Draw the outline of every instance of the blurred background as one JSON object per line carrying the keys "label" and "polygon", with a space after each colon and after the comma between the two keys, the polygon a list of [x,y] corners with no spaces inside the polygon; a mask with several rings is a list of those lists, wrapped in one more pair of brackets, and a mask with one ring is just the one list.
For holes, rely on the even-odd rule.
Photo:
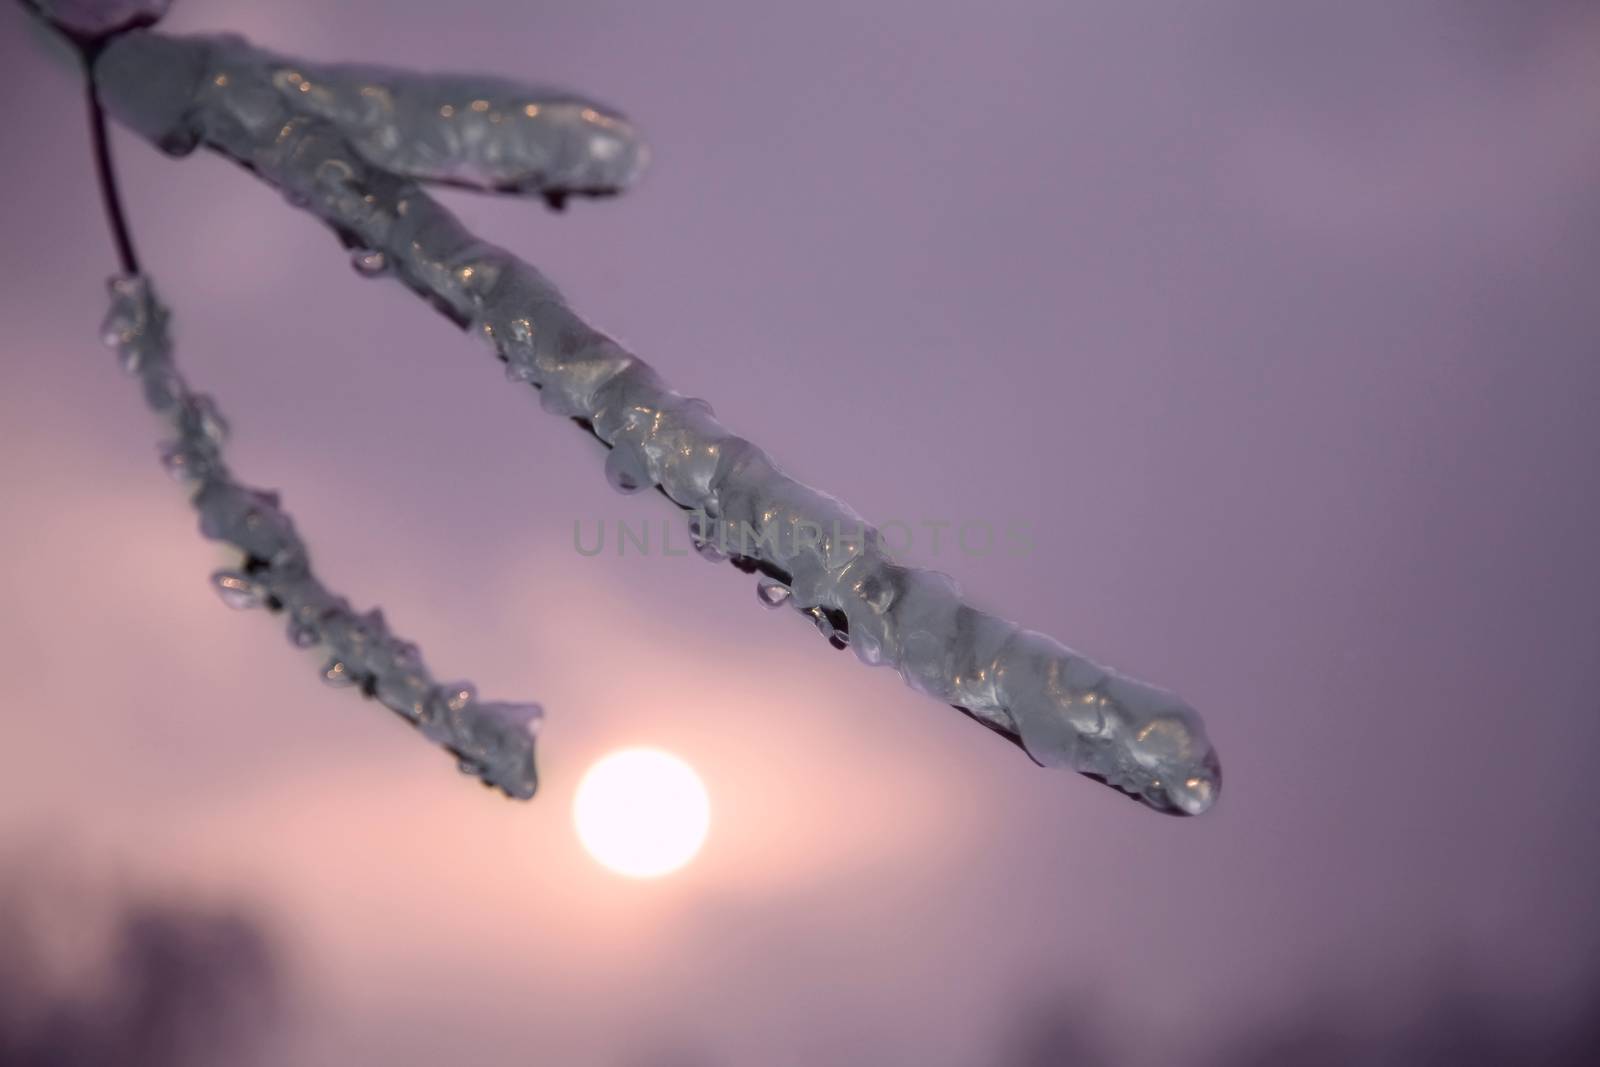
{"label": "blurred background", "polygon": [[[8,95],[0,234],[0,1060],[8,1064],[501,1062],[636,1067],[1588,1061],[1600,1041],[1595,776],[1600,730],[1600,361],[1600,9],[1588,2],[950,1],[420,3],[180,0],[168,30],[237,33],[290,54],[554,81],[618,105],[651,136],[655,164],[634,193],[555,215],[528,201],[447,195],[471,226],[549,272],[581,310],[800,476],[878,520],[991,518],[1037,531],[1030,557],[936,558],[982,604],[1185,696],[1205,714],[1227,772],[1222,802],[1198,820],[1164,819],[1081,777],[1037,769],[1009,744],[820,641],[794,613],[760,611],[748,577],[694,558],[576,553],[574,523],[677,520],[666,500],[612,494],[591,441],[504,380],[487,352],[396,285],[360,282],[324,228],[219,158],[167,159],[118,130],[114,140],[141,257],[174,307],[181,366],[231,417],[239,476],[282,491],[328,582],[420,643],[435,673],[547,706],[540,796],[525,806],[485,792],[380,707],[325,688],[273,619],[225,610],[206,582],[219,556],[155,460],[155,426],[97,338],[112,251],[98,210],[76,77],[10,9],[0,15]],[[698,860],[671,878],[629,882],[589,860],[571,832],[572,790],[596,757],[632,743],[668,748],[698,768],[712,799],[712,833]]]}

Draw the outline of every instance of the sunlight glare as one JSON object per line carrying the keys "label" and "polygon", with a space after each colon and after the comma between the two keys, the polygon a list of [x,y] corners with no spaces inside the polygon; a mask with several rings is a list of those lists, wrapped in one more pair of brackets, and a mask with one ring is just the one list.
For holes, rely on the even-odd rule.
{"label": "sunlight glare", "polygon": [[616,873],[635,878],[655,878],[680,869],[698,852],[708,832],[710,811],[708,793],[692,768],[678,757],[656,749],[636,748],[613,752],[595,763],[584,775],[574,798],[573,815],[577,834],[585,849],[601,864]]}

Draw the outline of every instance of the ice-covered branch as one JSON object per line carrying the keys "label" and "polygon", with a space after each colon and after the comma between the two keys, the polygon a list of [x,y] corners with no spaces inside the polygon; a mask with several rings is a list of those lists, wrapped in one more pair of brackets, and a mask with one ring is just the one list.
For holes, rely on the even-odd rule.
{"label": "ice-covered branch", "polygon": [[600,106],[486,79],[418,77],[362,67],[315,67],[257,50],[238,38],[185,38],[133,31],[110,42],[95,62],[94,77],[112,115],[168,152],[181,155],[201,144],[239,162],[334,228],[369,274],[385,270],[491,344],[512,378],[537,387],[546,410],[580,421],[611,449],[605,467],[612,484],[625,492],[655,486],[688,512],[698,541],[710,555],[725,555],[747,572],[760,571],[763,602],[787,603],[812,618],[834,645],[852,647],[862,662],[894,666],[909,683],[1017,742],[1040,764],[1070,768],[1113,785],[1161,811],[1192,815],[1208,809],[1220,790],[1220,767],[1197,714],[1177,697],[1101,667],[1055,641],[967,605],[950,578],[895,562],[877,532],[844,504],[786,476],[762,450],[721,426],[707,405],[669,390],[653,369],[578,317],[551,282],[520,258],[477,238],[422,188],[423,181],[465,179],[476,185],[545,194],[615,191],[635,176],[644,152],[624,119]]}
{"label": "ice-covered branch", "polygon": [[484,77],[428,76],[374,66],[317,66],[273,58],[272,84],[295,103],[296,110],[328,120],[368,163],[395,175],[500,192],[542,194],[557,207],[567,195],[603,196],[616,193],[632,182],[647,161],[646,149],[627,120],[610,108],[559,90],[536,88]]}
{"label": "ice-covered branch", "polygon": [[416,646],[391,634],[380,610],[356,614],[345,599],[330,592],[312,572],[306,547],[274,494],[235,481],[222,456],[228,426],[209,396],[191,391],[172,361],[167,311],[144,276],[120,275],[110,281],[111,307],[103,327],[103,340],[117,352],[123,368],[141,382],[146,404],[169,424],[176,435],[162,450],[162,464],[173,477],[190,487],[204,537],[225,542],[243,554],[237,568],[216,571],[211,582],[225,603],[236,608],[262,607],[286,616],[289,640],[299,648],[323,647],[328,657],[320,673],[330,685],[359,687],[457,756],[461,770],[520,799],[535,794],[534,733],[543,714],[537,705],[480,701],[471,683],[436,684],[424,665]]}

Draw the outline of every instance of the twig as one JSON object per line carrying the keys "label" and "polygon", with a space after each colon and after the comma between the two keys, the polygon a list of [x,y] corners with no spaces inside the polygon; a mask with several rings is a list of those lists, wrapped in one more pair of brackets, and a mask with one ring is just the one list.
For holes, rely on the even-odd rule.
{"label": "twig", "polygon": [[[816,622],[833,644],[850,646],[864,662],[894,666],[909,683],[1016,741],[1040,764],[1077,769],[1168,813],[1195,814],[1208,809],[1220,791],[1220,767],[1197,714],[1177,697],[1098,666],[1065,646],[965,604],[950,578],[893,561],[877,531],[839,501],[788,478],[761,449],[724,429],[704,403],[670,391],[650,367],[577,317],[548,279],[513,254],[475,238],[418,183],[467,175],[474,185],[495,186],[509,172],[516,190],[549,196],[621,188],[642,163],[642,150],[626,121],[595,105],[544,111],[535,93],[489,79],[429,78],[366,67],[314,67],[255,49],[237,38],[181,38],[138,32],[112,42],[95,63],[95,75],[112,115],[173,155],[203,145],[242,164],[328,224],[371,267],[384,267],[443,312],[487,339],[513,378],[535,385],[547,410],[576,420],[611,448],[605,467],[613,485],[627,492],[654,486],[690,513],[697,540],[714,556],[723,548],[742,569],[761,572],[764,602],[787,602]],[[390,137],[394,130],[421,130],[418,142]]]}

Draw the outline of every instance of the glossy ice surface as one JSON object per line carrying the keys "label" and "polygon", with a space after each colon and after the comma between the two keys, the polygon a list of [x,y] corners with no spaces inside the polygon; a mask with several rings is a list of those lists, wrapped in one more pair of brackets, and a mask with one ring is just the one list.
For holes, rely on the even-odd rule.
{"label": "glossy ice surface", "polygon": [[1212,806],[1220,790],[1220,766],[1197,713],[1178,697],[1095,664],[1062,644],[967,605],[951,578],[897,563],[876,531],[842,502],[791,479],[759,448],[721,426],[706,403],[671,391],[653,369],[578,317],[551,282],[517,256],[473,236],[419,184],[442,179],[549,197],[618,191],[636,176],[646,156],[636,133],[619,114],[569,96],[471,77],[426,78],[363,67],[312,67],[258,50],[237,38],[178,38],[135,32],[115,41],[98,60],[94,74],[110,111],[126,124],[174,155],[203,145],[238,161],[335,229],[365,276],[389,273],[489,342],[512,378],[535,386],[547,411],[578,420],[610,447],[606,475],[623,492],[655,486],[685,510],[704,553],[762,574],[761,600],[806,614],[835,646],[852,648],[864,663],[893,666],[911,686],[954,706],[1013,740],[1041,765],[1068,768],[1101,780],[1161,811],[1196,815]]}
{"label": "glossy ice surface", "polygon": [[242,553],[238,565],[212,574],[212,584],[223,601],[233,608],[265,608],[285,617],[290,643],[320,653],[322,677],[329,685],[359,687],[458,757],[460,770],[523,800],[535,793],[534,733],[543,714],[538,705],[482,701],[470,683],[437,683],[426,668],[416,646],[391,634],[380,610],[357,614],[345,599],[329,591],[312,571],[307,548],[275,494],[237,482],[222,457],[229,427],[209,396],[191,390],[173,364],[167,313],[145,276],[118,276],[110,280],[111,306],[103,327],[102,340],[116,352],[123,369],[139,381],[147,404],[177,435],[162,446],[161,459],[168,472],[191,492],[203,536],[226,543]]}

